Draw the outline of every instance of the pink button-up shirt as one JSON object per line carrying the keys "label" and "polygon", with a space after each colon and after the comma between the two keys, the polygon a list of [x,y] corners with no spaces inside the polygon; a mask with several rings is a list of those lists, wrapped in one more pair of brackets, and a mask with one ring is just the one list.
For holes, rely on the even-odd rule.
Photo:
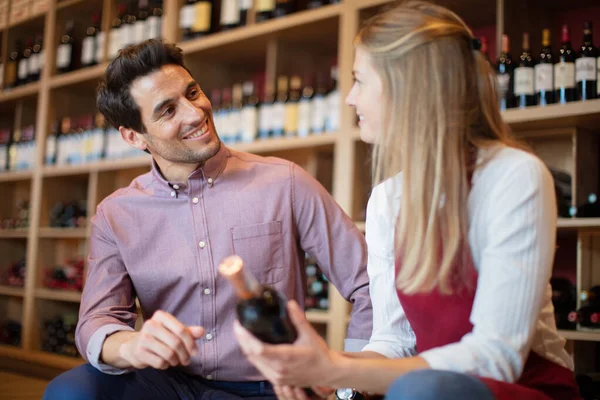
{"label": "pink button-up shirt", "polygon": [[232,333],[236,300],[231,285],[216,272],[221,259],[232,254],[240,255],[257,278],[303,304],[305,293],[305,251],[314,257],[328,278],[353,307],[346,343],[346,350],[360,350],[367,342],[372,330],[372,312],[369,298],[365,238],[325,189],[309,174],[291,162],[234,151],[223,145],[218,153],[190,175],[187,182],[167,182],[153,162],[152,171],[134,179],[128,187],[116,191],[100,204],[92,221],[87,280],[83,291],[76,335],[77,346],[84,357],[102,371],[115,374],[125,372],[99,362],[102,345],[107,336],[119,330],[133,330],[137,316],[135,298],[139,298],[143,318],[150,318],[157,309],[169,312],[185,325],[202,325],[208,333],[197,342],[200,352],[184,370],[209,379],[235,381],[264,379],[258,371],[246,361]]}

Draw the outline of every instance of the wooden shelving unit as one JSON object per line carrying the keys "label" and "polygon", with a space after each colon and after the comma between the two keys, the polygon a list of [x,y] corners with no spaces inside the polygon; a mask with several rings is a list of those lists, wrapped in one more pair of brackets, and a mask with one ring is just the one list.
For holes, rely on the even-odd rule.
{"label": "wooden shelving unit", "polygon": [[[57,76],[53,67],[55,55],[53,50],[63,26],[60,16],[86,6],[88,0],[53,0],[48,12],[10,26],[2,30],[5,35],[16,26],[43,21],[46,66],[40,81],[0,93],[0,108],[23,107],[24,101],[36,105],[36,168],[31,171],[0,173],[0,191],[4,187],[21,193],[26,186],[30,205],[30,229],[0,232],[0,241],[19,240],[26,244],[27,274],[26,286],[22,289],[0,286],[0,296],[22,302],[22,347],[0,346],[0,356],[65,369],[81,364],[82,360],[47,353],[39,350],[40,315],[43,304],[55,304],[76,310],[81,297],[80,293],[46,289],[40,284],[45,258],[49,255],[51,262],[61,262],[57,259],[73,252],[86,251],[90,228],[66,229],[48,228],[49,194],[54,197],[67,192],[76,192],[76,198],[64,200],[87,200],[88,217],[93,214],[98,203],[111,192],[128,184],[131,179],[149,168],[151,159],[145,155],[138,158],[68,166],[44,166],[44,146],[50,123],[61,105],[56,94],[89,93],[88,101],[93,101],[93,89],[104,73],[107,63]],[[353,39],[363,19],[389,0],[349,0],[280,18],[184,42],[180,41],[178,22],[180,0],[164,0],[163,38],[179,44],[192,71],[202,71],[201,85],[211,79],[223,65],[234,70],[247,62],[264,67],[267,79],[274,82],[284,59],[296,60],[293,50],[286,53],[286,47],[300,45],[310,49],[331,50],[331,57],[336,56],[339,70],[338,86],[343,100],[352,85]],[[598,190],[598,155],[585,150],[598,142],[594,135],[600,125],[600,100],[507,111],[503,115],[514,131],[537,141],[550,130],[561,129],[556,147],[543,144],[534,146],[542,158],[550,154],[550,163],[568,166],[574,182],[574,197],[581,199],[587,190]],[[366,195],[356,196],[366,188],[369,165],[362,145],[354,111],[342,103],[340,132],[302,138],[284,138],[231,145],[236,150],[291,158],[314,173],[319,172],[314,162],[317,152],[325,150],[333,154],[333,166],[329,168],[332,194],[345,211],[356,221],[364,219],[360,212],[366,207]],[[593,236],[596,230],[600,231],[600,219],[558,219],[559,229],[577,237],[572,259],[577,266],[577,291],[600,282],[600,276],[593,272],[595,250]],[[511,0],[456,0],[450,6],[474,28],[492,27],[497,43],[503,30],[530,29],[511,21],[508,17],[515,6]],[[329,346],[342,349],[348,318],[348,305],[333,288],[330,292],[329,311],[308,311],[307,318],[314,324],[324,325]],[[98,0],[102,13],[102,28],[107,32],[118,1]],[[570,341],[600,341],[600,332],[560,331]],[[592,174],[586,178],[582,168],[592,161],[594,165]],[[534,7],[541,7],[538,0],[525,0]],[[364,231],[364,222],[357,222],[358,228]],[[11,45],[5,38],[3,46]]]}

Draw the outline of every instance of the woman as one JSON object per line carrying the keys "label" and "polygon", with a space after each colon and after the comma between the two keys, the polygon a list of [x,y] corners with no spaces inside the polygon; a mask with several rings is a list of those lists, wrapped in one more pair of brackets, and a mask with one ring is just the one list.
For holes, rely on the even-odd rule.
{"label": "woman", "polygon": [[369,269],[375,314],[374,333],[382,329],[389,333],[370,344],[370,351],[357,356],[331,351],[306,320],[295,302],[288,306],[300,338],[292,345],[271,346],[260,342],[237,324],[234,328],[241,346],[252,363],[276,385],[280,399],[306,398],[300,387],[350,387],[387,395],[392,399],[579,399],[571,362],[555,326],[549,281],[553,262],[556,227],[556,209],[552,177],[541,160],[517,147],[501,117],[492,84],[494,76],[465,23],[448,9],[413,0],[388,10],[370,20],[357,36],[354,68],[355,82],[346,102],[357,109],[362,140],[375,143],[375,188],[368,207],[367,239],[370,250]]}

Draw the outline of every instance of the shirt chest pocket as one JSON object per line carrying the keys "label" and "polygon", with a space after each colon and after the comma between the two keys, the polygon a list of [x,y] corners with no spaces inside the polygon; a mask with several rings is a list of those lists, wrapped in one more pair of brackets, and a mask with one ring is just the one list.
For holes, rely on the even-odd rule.
{"label": "shirt chest pocket", "polygon": [[250,269],[256,278],[263,284],[274,284],[285,278],[285,270],[283,260],[283,248],[282,229],[280,220],[265,223],[235,227],[231,229],[233,247],[235,254],[241,257],[246,267]]}

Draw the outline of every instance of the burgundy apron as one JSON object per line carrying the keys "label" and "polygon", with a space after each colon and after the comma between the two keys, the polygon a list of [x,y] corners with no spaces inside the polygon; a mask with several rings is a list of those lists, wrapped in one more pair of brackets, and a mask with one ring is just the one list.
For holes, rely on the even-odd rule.
{"label": "burgundy apron", "polygon": [[[398,291],[398,296],[407,318],[416,335],[417,351],[420,352],[458,342],[466,334],[472,331],[473,327],[469,320],[474,300],[478,274],[470,261],[470,273],[466,287],[459,291],[454,291],[452,295],[443,295],[436,289],[426,294],[407,295]],[[570,400],[581,399],[577,385],[572,371],[538,355],[531,350],[520,378],[516,383],[509,383],[487,378],[480,378],[492,392],[497,400],[551,400]],[[397,261],[396,266],[396,272],[399,266]]]}

